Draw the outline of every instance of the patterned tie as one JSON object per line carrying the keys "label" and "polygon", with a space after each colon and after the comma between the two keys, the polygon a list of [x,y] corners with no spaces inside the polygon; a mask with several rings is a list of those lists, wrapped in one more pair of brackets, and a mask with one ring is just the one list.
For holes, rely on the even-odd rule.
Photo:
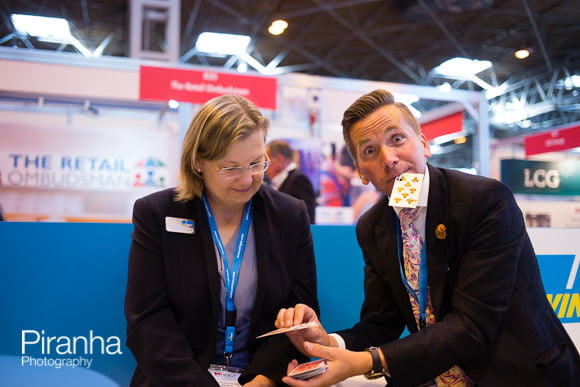
{"label": "patterned tie", "polygon": [[[419,275],[421,260],[421,252],[423,243],[419,234],[413,223],[418,211],[419,207],[414,208],[403,208],[399,213],[403,247],[403,264],[404,274],[411,288],[417,293],[419,288]],[[437,387],[446,387],[450,386],[461,387],[473,386],[473,382],[470,379],[460,367],[456,365],[436,378],[435,383]],[[430,292],[428,291],[427,305],[425,310],[426,324],[431,325],[436,322],[432,307]],[[419,327],[420,311],[420,306],[416,297],[409,293],[410,301],[417,326]]]}
{"label": "patterned tie", "polygon": [[[401,223],[402,240],[403,246],[403,259],[404,273],[407,280],[412,289],[416,291],[419,289],[419,272],[421,260],[421,252],[423,243],[417,230],[413,225],[413,221],[417,214],[419,207],[414,208],[404,208],[400,211],[399,215]],[[419,307],[414,296],[413,298],[410,293],[410,298],[416,320],[418,317]]]}

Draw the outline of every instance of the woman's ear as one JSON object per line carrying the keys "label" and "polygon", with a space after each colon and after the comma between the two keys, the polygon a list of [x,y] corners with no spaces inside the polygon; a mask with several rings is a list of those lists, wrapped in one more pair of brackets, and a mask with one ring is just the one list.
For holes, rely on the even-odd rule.
{"label": "woman's ear", "polygon": [[197,160],[194,160],[193,164],[195,171],[196,171],[201,174],[202,173],[201,168],[201,166],[199,160],[195,159]]}

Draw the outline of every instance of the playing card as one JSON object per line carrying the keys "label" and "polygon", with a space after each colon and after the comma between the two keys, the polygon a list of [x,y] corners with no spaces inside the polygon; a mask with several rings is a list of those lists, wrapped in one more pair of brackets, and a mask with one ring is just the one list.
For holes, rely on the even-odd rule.
{"label": "playing card", "polygon": [[407,173],[403,173],[396,178],[389,200],[389,206],[415,208],[417,205],[424,176],[423,174]]}
{"label": "playing card", "polygon": [[295,379],[303,380],[308,379],[325,372],[328,367],[324,359],[317,360],[300,364],[287,375]]}
{"label": "playing card", "polygon": [[294,326],[287,328],[280,328],[266,333],[262,335],[256,337],[256,338],[260,338],[269,336],[288,332],[303,329],[314,327],[318,325],[314,322],[308,322],[306,323],[305,323]]}

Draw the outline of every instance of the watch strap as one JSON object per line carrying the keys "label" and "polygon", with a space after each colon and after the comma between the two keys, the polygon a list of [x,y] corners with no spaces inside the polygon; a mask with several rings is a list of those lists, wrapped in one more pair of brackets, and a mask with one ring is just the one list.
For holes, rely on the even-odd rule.
{"label": "watch strap", "polygon": [[376,379],[385,376],[385,374],[379,352],[379,348],[375,347],[369,347],[366,351],[370,352],[372,359],[372,369],[368,372],[364,374],[364,377],[368,379]]}

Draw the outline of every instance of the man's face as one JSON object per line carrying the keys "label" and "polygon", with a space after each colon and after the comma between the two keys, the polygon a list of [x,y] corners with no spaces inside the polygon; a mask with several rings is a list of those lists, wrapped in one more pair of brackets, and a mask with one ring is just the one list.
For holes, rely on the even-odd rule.
{"label": "man's face", "polygon": [[407,121],[407,117],[394,105],[387,105],[378,109],[363,119],[355,123],[350,130],[350,137],[355,145],[356,153],[355,166],[363,184],[371,183],[385,194],[390,195],[394,184],[395,178],[403,173],[425,173],[426,160],[431,154],[426,137],[422,134],[416,133]]}
{"label": "man's face", "polygon": [[267,150],[268,154],[269,154],[270,166],[266,172],[267,176],[272,179],[276,176],[283,170],[289,162],[287,162],[283,155],[279,154],[273,155],[269,153],[269,150]]}

